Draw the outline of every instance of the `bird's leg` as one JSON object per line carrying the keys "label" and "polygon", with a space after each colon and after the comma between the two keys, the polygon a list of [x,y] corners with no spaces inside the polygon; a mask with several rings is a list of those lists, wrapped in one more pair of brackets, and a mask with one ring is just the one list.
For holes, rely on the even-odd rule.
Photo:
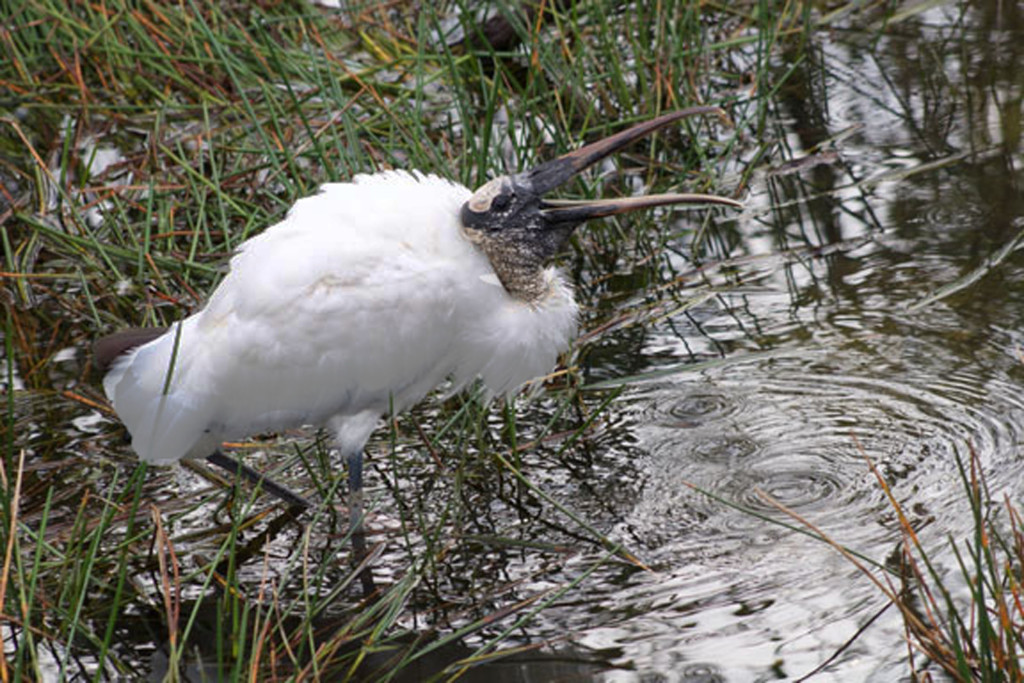
{"label": "bird's leg", "polygon": [[365,551],[365,532],[363,527],[362,482],[363,454],[361,450],[346,455],[346,462],[348,473],[348,481],[350,512],[350,529],[352,533],[353,543],[361,543]]}
{"label": "bird's leg", "polygon": [[[350,532],[354,554],[353,559],[353,564],[359,564],[366,558],[367,552],[364,522],[363,494],[362,485],[363,461],[363,452],[361,448],[347,454],[346,459],[348,473]],[[368,566],[362,570],[359,577],[363,588],[364,594],[368,596],[376,590],[371,570]]]}
{"label": "bird's leg", "polygon": [[312,503],[307,499],[236,459],[218,450],[206,457],[208,462],[236,476],[240,476],[291,506],[297,506],[305,508],[312,508]]}
{"label": "bird's leg", "polygon": [[352,563],[357,570],[364,594],[369,597],[376,589],[370,568],[367,566],[369,562],[364,524],[363,472],[364,446],[380,420],[381,414],[373,409],[353,414],[338,414],[328,420],[328,426],[334,434],[340,456],[344,459],[347,472],[349,500],[349,533],[353,550]]}

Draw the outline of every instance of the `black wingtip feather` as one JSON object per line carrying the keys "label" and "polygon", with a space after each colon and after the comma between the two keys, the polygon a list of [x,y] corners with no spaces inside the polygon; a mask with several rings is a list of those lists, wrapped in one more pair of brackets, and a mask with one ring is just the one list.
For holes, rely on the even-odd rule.
{"label": "black wingtip feather", "polygon": [[92,347],[95,367],[104,374],[119,356],[131,350],[163,335],[166,331],[167,327],[148,327],[146,328],[129,328],[101,338],[95,341]]}

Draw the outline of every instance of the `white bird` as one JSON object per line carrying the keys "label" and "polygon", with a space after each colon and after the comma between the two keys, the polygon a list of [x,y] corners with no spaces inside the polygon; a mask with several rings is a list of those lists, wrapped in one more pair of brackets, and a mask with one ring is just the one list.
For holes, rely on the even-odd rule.
{"label": "white bird", "polygon": [[[459,389],[479,377],[493,395],[507,394],[551,370],[575,333],[578,309],[567,279],[549,263],[577,225],[589,219],[659,205],[695,202],[741,206],[735,200],[703,194],[671,194],[576,202],[545,200],[543,195],[627,144],[686,116],[722,113],[715,107],[693,107],[661,116],[523,172],[494,179],[475,191],[433,175],[395,171],[355,176],[350,183],[324,184],[317,195],[299,200],[281,222],[241,244],[228,273],[201,310],[165,329],[132,329],[103,338],[94,345],[98,367],[108,368],[102,385],[142,461],[160,464],[201,456],[234,471],[249,470],[218,450],[222,441],[304,425],[327,425],[348,464],[354,530],[358,520],[363,447],[385,414],[405,410],[447,379]],[[292,502],[305,502],[270,484],[263,485]]]}

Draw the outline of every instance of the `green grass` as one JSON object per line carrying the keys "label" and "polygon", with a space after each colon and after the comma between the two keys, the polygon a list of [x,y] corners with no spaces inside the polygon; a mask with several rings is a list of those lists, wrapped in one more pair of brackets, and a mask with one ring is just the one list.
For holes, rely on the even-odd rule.
{"label": "green grass", "polygon": [[899,518],[903,535],[899,565],[901,581],[891,595],[904,616],[908,641],[955,681],[1024,681],[1024,574],[1024,528],[1019,508],[1011,499],[993,500],[975,454],[972,449],[968,462],[958,458],[957,462],[965,499],[969,501],[973,520],[973,536],[965,539],[944,539],[957,560],[958,572],[947,572],[931,558],[936,554],[923,539],[927,530],[915,530],[902,508],[879,477]]}
{"label": "green grass", "polygon": [[[384,168],[417,168],[473,186],[667,110],[699,102],[728,109],[735,127],[695,118],[621,155],[619,164],[656,190],[733,191],[763,167],[782,135],[771,128],[772,94],[787,75],[774,75],[769,63],[782,46],[799,51],[808,34],[829,21],[808,4],[643,2],[627,10],[613,2],[554,3],[543,21],[509,14],[523,45],[500,52],[478,42],[477,4],[457,1],[440,8],[362,2],[339,13],[285,0],[251,3],[7,0],[0,40],[0,186],[6,388],[4,431],[0,602],[8,657],[0,662],[0,679],[138,677],[164,665],[171,680],[201,665],[209,676],[236,679],[362,677],[388,681],[443,653],[431,676],[444,680],[525,644],[522,627],[609,564],[640,571],[630,554],[529,475],[538,460],[584,461],[620,385],[673,369],[604,378],[587,360],[611,334],[704,302],[731,281],[683,286],[668,257],[684,235],[661,228],[655,216],[605,222],[580,233],[562,263],[580,282],[585,334],[547,386],[543,401],[490,407],[471,397],[435,398],[391,424],[371,445],[373,505],[391,525],[375,565],[392,571],[379,596],[362,602],[349,561],[343,498],[325,445],[302,433],[243,444],[261,468],[328,503],[300,524],[259,497],[179,481],[180,474],[138,466],[111,420],[85,436],[62,427],[82,413],[110,414],[84,352],[93,338],[124,326],[172,323],[195,310],[218,280],[231,251],[321,184]],[[729,239],[700,225],[694,260],[728,272]],[[629,192],[626,173],[583,179],[566,194],[609,196]],[[530,556],[534,569],[522,577],[501,576],[495,556]],[[67,347],[81,350],[76,363],[57,361]],[[470,39],[454,46],[445,32],[457,29]],[[95,162],[110,151],[116,161],[102,170]],[[166,663],[150,659],[156,645],[165,647]],[[555,587],[530,587],[554,575]]]}

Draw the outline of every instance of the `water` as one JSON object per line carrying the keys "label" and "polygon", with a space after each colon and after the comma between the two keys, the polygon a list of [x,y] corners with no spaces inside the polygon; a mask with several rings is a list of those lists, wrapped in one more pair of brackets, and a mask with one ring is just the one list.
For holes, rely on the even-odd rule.
{"label": "water", "polygon": [[[744,264],[754,282],[645,329],[643,372],[722,355],[731,362],[699,372],[683,372],[631,387],[617,406],[635,440],[626,487],[637,495],[616,507],[618,533],[654,569],[589,591],[601,617],[560,615],[585,646],[617,649],[616,669],[601,680],[792,680],[813,670],[886,605],[878,590],[833,548],[750,513],[784,519],[772,499],[813,523],[837,541],[880,562],[896,549],[899,525],[867,462],[874,463],[937,557],[953,562],[941,540],[969,538],[971,522],[955,462],[975,450],[996,499],[1024,500],[1022,361],[1020,354],[1024,261],[1016,246],[1024,230],[1020,138],[1021,8],[990,2],[976,7],[937,7],[879,37],[846,31],[822,39],[801,64],[778,63],[778,72],[797,69],[776,100],[774,134],[793,160],[809,155],[819,163],[779,164],[753,181],[746,216],[719,228],[734,234],[728,256]],[[814,680],[896,680],[908,674],[900,617],[890,609]],[[740,510],[697,492],[693,486],[746,509]],[[612,349],[607,360],[613,366],[626,364]],[[676,268],[692,272],[693,265],[680,256]]]}
{"label": "water", "polygon": [[[524,472],[542,489],[642,559],[650,572],[611,562],[548,608],[517,635],[523,642],[557,640],[568,653],[474,672],[498,680],[709,681],[794,680],[812,671],[878,616],[814,681],[897,680],[908,675],[901,619],[871,583],[833,548],[777,522],[793,524],[772,501],[801,516],[844,545],[882,563],[898,548],[899,524],[868,463],[876,466],[940,563],[954,568],[944,537],[964,538],[972,528],[955,462],[976,453],[995,499],[1024,500],[1024,360],[1024,260],[1017,246],[1024,231],[1020,142],[1024,8],[1009,2],[937,7],[891,24],[884,33],[850,28],[815,35],[807,52],[781,50],[773,69],[783,84],[770,100],[764,130],[747,132],[770,152],[768,165],[740,157],[726,171],[736,183],[753,163],[745,212],[721,218],[696,246],[688,229],[656,265],[664,282],[679,276],[681,286],[643,290],[651,274],[638,271],[580,285],[591,329],[606,321],[603,311],[642,309],[644,322],[592,337],[579,361],[586,382],[612,381],[625,387],[580,448],[561,455],[557,441],[523,452]],[[454,543],[439,585],[453,612],[450,628],[493,607],[572,580],[593,567],[594,552],[539,555],[466,542]],[[23,444],[38,455],[34,473],[49,467],[74,490],[59,453],[95,448],[93,435],[110,427],[98,413],[41,396],[19,399]],[[400,546],[403,530],[388,496],[416,496],[439,483],[433,459],[413,443],[405,475],[390,478],[388,462],[375,462],[370,474],[372,496],[381,503],[371,528],[390,545],[377,563],[379,581],[397,580],[410,558]],[[540,503],[507,495],[508,484],[490,499],[482,483],[465,496],[475,516],[462,530],[482,534],[520,520],[526,539],[565,543],[568,536],[538,523]],[[135,604],[125,614],[115,649],[128,660],[136,649],[141,670],[160,669],[162,620]],[[146,484],[166,512],[182,510],[170,502],[202,484],[192,476],[162,472]],[[255,551],[270,558],[271,575],[297,551],[300,531],[285,525]],[[175,519],[176,533],[203,532],[226,517],[200,508]],[[549,418],[554,400],[524,405],[520,443]],[[213,554],[221,541],[184,538],[179,551]],[[266,566],[259,560],[242,567],[242,579],[259,586]],[[414,605],[410,629],[442,611],[434,605]],[[73,520],[75,499],[65,515],[58,499],[51,528]],[[585,393],[595,405],[609,395],[606,387]],[[200,601],[205,593],[193,585],[183,597]],[[340,562],[331,580],[341,580],[348,568]],[[882,18],[864,14],[857,27]],[[418,415],[430,426],[429,404]]]}

